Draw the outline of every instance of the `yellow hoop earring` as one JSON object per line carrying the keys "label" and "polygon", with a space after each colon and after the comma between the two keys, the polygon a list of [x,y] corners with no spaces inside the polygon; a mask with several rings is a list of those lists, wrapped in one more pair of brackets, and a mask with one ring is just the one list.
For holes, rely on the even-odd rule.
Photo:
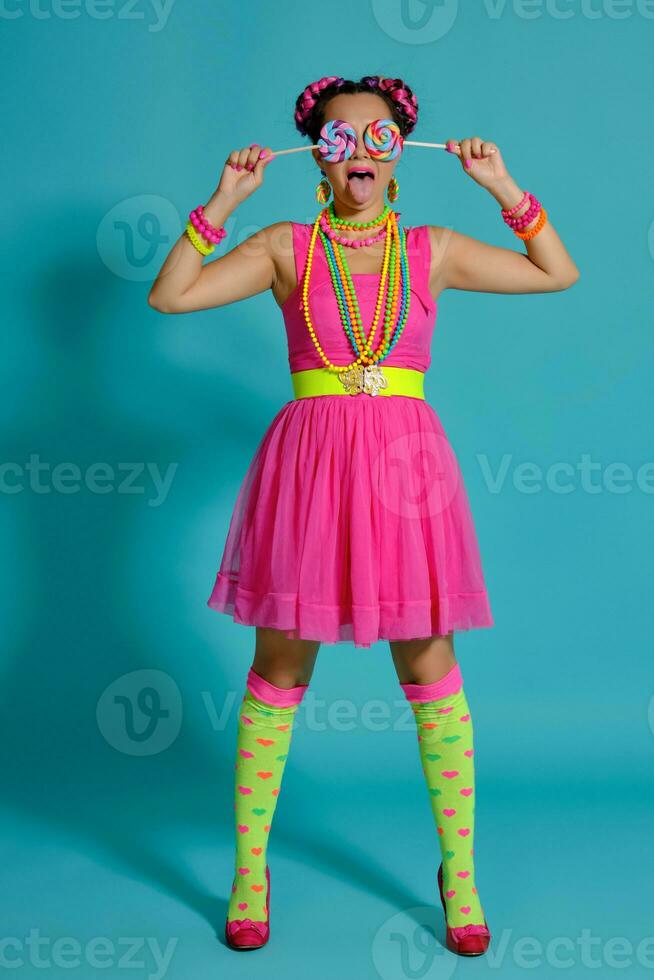
{"label": "yellow hoop earring", "polygon": [[390,179],[387,189],[387,194],[389,203],[394,203],[397,199],[399,195],[399,184],[394,175]]}
{"label": "yellow hoop earring", "polygon": [[326,204],[330,198],[332,189],[329,181],[324,177],[318,184],[316,188],[316,200],[322,204]]}

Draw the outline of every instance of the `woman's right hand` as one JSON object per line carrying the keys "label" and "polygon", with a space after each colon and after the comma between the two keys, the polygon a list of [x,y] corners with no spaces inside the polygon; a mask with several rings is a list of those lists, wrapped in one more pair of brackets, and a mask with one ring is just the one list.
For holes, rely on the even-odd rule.
{"label": "woman's right hand", "polygon": [[233,207],[242,202],[261,186],[265,169],[273,157],[271,147],[260,147],[257,143],[252,146],[238,150],[233,150],[228,157],[216,193],[230,202]]}

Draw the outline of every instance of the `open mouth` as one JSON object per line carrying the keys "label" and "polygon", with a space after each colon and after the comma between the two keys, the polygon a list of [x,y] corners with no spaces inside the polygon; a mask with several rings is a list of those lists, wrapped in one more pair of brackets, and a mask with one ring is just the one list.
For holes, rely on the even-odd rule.
{"label": "open mouth", "polygon": [[369,203],[375,195],[375,175],[374,171],[371,167],[364,165],[355,165],[350,168],[347,173],[348,190],[351,197],[358,205],[364,205]]}
{"label": "open mouth", "polygon": [[352,181],[355,180],[364,182],[368,180],[374,181],[374,172],[369,168],[365,167],[349,169],[347,176],[348,181]]}

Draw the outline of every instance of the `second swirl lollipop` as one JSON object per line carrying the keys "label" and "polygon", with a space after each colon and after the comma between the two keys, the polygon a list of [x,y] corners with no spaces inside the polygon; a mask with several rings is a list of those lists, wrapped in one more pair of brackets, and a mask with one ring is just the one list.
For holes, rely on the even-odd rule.
{"label": "second swirl lollipop", "polygon": [[336,119],[326,123],[321,129],[317,145],[321,155],[327,162],[338,163],[350,158],[356,149],[357,141],[356,133],[348,123],[342,120]]}
{"label": "second swirl lollipop", "polygon": [[364,135],[364,143],[371,156],[381,161],[388,161],[396,159],[401,154],[403,147],[403,139],[398,125],[391,119],[380,119],[370,124],[366,129]]}

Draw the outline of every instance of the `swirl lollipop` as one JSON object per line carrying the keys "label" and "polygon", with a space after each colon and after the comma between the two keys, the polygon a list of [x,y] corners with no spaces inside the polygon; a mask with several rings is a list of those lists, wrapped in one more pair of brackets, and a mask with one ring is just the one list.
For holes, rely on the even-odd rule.
{"label": "swirl lollipop", "polygon": [[[278,156],[310,150],[318,148],[321,155],[327,162],[341,162],[351,157],[357,147],[357,137],[353,128],[344,120],[331,120],[321,128],[318,144],[271,151],[271,156]],[[405,140],[398,126],[393,119],[381,119],[369,124],[364,133],[364,143],[373,158],[383,161],[397,159],[405,146],[412,146],[447,149],[448,144]]]}
{"label": "swirl lollipop", "polygon": [[391,119],[381,119],[370,124],[366,129],[364,135],[364,143],[371,156],[382,161],[388,161],[396,159],[402,153],[403,141],[399,126]]}
{"label": "swirl lollipop", "polygon": [[338,119],[327,122],[321,129],[317,146],[322,157],[328,162],[338,163],[350,158],[355,151],[357,143],[356,133],[347,122]]}

